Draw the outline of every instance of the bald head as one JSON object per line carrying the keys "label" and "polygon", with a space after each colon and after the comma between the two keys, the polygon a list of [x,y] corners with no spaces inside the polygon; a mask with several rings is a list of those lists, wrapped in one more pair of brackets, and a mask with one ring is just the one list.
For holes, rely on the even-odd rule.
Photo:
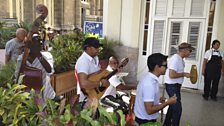
{"label": "bald head", "polygon": [[23,42],[25,38],[27,35],[27,31],[26,30],[22,28],[18,28],[16,31],[16,37],[19,42]]}
{"label": "bald head", "polygon": [[109,64],[110,66],[113,70],[118,68],[119,62],[118,64],[118,59],[116,57],[112,56],[109,58]]}

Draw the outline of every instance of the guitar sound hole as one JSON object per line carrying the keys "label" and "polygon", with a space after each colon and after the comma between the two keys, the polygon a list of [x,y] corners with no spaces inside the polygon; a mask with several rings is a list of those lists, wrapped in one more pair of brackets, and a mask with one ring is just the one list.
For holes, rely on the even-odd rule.
{"label": "guitar sound hole", "polygon": [[107,87],[102,87],[104,86],[98,88],[100,92],[104,91],[106,88]]}

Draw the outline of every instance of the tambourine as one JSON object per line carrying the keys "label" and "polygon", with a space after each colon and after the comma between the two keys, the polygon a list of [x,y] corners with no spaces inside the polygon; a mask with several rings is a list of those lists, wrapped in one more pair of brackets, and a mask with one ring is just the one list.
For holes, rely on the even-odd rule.
{"label": "tambourine", "polygon": [[196,65],[192,65],[191,67],[190,74],[191,74],[190,79],[191,83],[194,84],[197,82],[198,76],[197,69]]}

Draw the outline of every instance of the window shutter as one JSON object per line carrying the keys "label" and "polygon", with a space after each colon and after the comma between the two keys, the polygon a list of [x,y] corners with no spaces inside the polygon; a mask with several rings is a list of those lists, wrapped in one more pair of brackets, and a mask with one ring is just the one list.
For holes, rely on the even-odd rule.
{"label": "window shutter", "polygon": [[176,53],[177,51],[177,47],[180,41],[181,37],[181,22],[172,22],[171,25],[171,34],[170,39],[171,39],[169,47],[170,47],[170,49],[169,56],[170,56]]}
{"label": "window shutter", "polygon": [[164,34],[164,21],[162,20],[158,20],[160,21],[155,21],[154,24],[153,40],[152,51],[152,53],[157,53],[162,52],[162,46]]}
{"label": "window shutter", "polygon": [[173,0],[173,13],[172,11],[173,16],[183,16],[184,15],[185,5],[185,0]]}
{"label": "window shutter", "polygon": [[167,0],[157,0],[156,3],[155,15],[158,16],[166,16],[167,8]]}
{"label": "window shutter", "polygon": [[199,39],[200,27],[200,22],[190,22],[189,25],[188,41],[195,49],[196,50],[193,50],[191,54],[188,58],[189,59],[194,59],[192,60],[196,59],[197,51],[198,43]]}
{"label": "window shutter", "polygon": [[191,12],[191,16],[203,16],[204,2],[204,0],[192,0]]}

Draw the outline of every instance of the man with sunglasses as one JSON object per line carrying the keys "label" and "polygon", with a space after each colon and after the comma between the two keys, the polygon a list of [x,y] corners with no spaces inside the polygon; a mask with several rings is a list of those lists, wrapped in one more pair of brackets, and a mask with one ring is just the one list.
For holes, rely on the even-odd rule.
{"label": "man with sunglasses", "polygon": [[[97,38],[91,37],[88,38],[86,38],[83,45],[84,52],[82,54],[78,59],[76,63],[75,69],[77,77],[78,82],[77,87],[77,94],[80,94],[79,101],[80,102],[84,102],[88,100],[87,97],[88,99],[87,93],[85,96],[83,91],[85,90],[86,89],[92,89],[97,88],[100,86],[105,86],[109,85],[109,83],[106,79],[102,79],[100,82],[94,81],[95,82],[88,80],[88,78],[90,74],[94,74],[100,71],[100,67],[98,55],[99,53],[99,49],[102,45]],[[80,90],[83,89],[85,89],[84,90]]]}
{"label": "man with sunglasses", "polygon": [[167,94],[171,97],[175,94],[177,98],[177,102],[174,104],[169,106],[166,116],[165,123],[164,121],[164,126],[179,126],[181,115],[182,113],[181,96],[180,90],[185,77],[189,78],[190,77],[190,73],[184,72],[185,63],[183,59],[190,56],[191,53],[194,48],[189,43],[183,42],[178,46],[178,50],[177,53],[172,56],[169,61],[167,70],[165,74],[165,82]]}
{"label": "man with sunglasses", "polygon": [[174,95],[166,101],[164,102],[161,98],[161,105],[160,102],[160,98],[159,81],[159,77],[160,75],[164,75],[167,68],[167,56],[164,55],[160,53],[154,53],[148,57],[147,64],[149,70],[140,80],[137,87],[137,91],[134,108],[135,118],[135,120],[139,125],[150,122],[156,122],[158,117],[159,117],[159,111],[161,110],[168,105],[170,105],[176,103],[176,96]]}

